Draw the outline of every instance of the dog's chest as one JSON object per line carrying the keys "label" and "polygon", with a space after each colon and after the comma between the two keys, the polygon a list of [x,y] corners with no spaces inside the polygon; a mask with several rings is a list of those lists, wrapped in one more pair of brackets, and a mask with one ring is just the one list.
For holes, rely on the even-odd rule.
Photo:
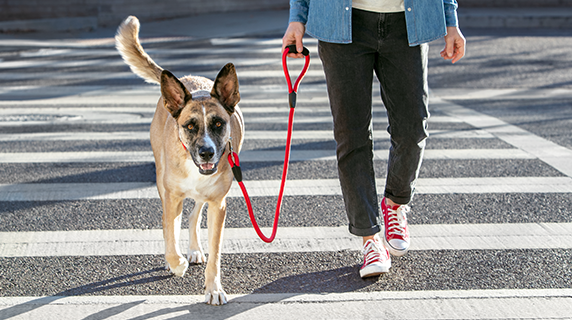
{"label": "dog's chest", "polygon": [[180,179],[179,182],[179,188],[189,197],[199,200],[207,200],[212,197],[212,195],[220,191],[220,185],[217,181],[221,178],[219,173],[211,175],[206,175],[200,174],[198,169],[192,160],[187,160],[185,165],[187,174],[186,178]]}

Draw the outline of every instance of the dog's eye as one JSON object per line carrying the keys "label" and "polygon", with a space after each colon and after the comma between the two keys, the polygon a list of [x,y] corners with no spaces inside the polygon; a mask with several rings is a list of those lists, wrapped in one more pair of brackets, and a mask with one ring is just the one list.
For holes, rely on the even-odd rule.
{"label": "dog's eye", "polygon": [[219,122],[216,122],[215,125],[218,129],[219,128],[223,125],[222,124],[219,120]]}
{"label": "dog's eye", "polygon": [[190,130],[192,130],[196,127],[192,124],[190,124],[186,127]]}

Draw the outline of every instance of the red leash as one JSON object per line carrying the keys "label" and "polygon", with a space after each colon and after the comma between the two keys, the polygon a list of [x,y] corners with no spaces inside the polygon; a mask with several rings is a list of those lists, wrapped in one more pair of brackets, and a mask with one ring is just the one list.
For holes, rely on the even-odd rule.
{"label": "red leash", "polygon": [[288,52],[298,53],[295,45],[290,45],[285,48],[282,57],[282,63],[289,91],[289,105],[290,107],[287,138],[285,150],[285,156],[280,189],[274,219],[272,233],[270,237],[266,237],[262,232],[256,221],[249,196],[242,180],[242,175],[238,155],[234,152],[230,140],[229,144],[230,151],[228,156],[228,160],[231,166],[235,178],[242,190],[252,224],[259,237],[265,242],[269,243],[273,241],[276,235],[278,223],[288,169],[290,154],[293,125],[294,112],[298,87],[302,79],[308,70],[310,58],[308,49],[304,48],[302,53],[305,57],[305,64],[293,87],[288,70],[286,59]]}

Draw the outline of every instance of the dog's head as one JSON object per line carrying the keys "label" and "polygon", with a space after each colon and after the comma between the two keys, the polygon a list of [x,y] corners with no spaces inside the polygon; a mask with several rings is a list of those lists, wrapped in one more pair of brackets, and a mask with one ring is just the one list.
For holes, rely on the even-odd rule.
{"label": "dog's head", "polygon": [[161,75],[161,90],[165,107],[177,121],[180,140],[188,151],[201,174],[208,175],[216,173],[219,162],[224,152],[231,133],[230,122],[236,106],[240,99],[238,88],[238,81],[234,65],[230,63],[222,67],[215,80],[211,92],[198,93],[194,98],[181,81],[168,71],[164,70]]}

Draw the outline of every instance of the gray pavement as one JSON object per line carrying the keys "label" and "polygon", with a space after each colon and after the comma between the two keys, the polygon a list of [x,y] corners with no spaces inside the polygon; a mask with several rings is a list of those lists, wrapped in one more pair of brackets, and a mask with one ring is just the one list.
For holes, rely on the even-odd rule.
{"label": "gray pavement", "polygon": [[[404,258],[394,258],[390,274],[363,281],[356,275],[362,260],[354,238],[345,235],[334,247],[332,237],[346,228],[342,196],[324,188],[337,180],[334,160],[327,154],[335,149],[332,139],[316,137],[327,133],[330,119],[314,41],[308,39],[314,72],[301,83],[296,131],[305,134],[294,142],[293,151],[311,151],[314,155],[292,164],[290,178],[319,190],[286,197],[277,242],[269,247],[255,241],[241,197],[230,196],[225,247],[231,252],[223,254],[223,284],[230,295],[230,304],[217,308],[202,304],[203,266],[193,266],[184,278],[174,278],[162,266],[160,235],[160,201],[155,197],[118,195],[108,190],[141,183],[153,189],[153,162],[115,159],[120,152],[150,152],[148,141],[116,137],[112,140],[78,140],[80,135],[115,134],[145,136],[159,91],[129,73],[113,49],[113,29],[86,33],[0,34],[0,179],[0,217],[0,319],[226,319],[307,318],[318,319],[369,318],[412,319],[569,319],[572,312],[571,249],[572,202],[568,188],[572,185],[570,136],[572,94],[569,49],[572,38],[567,29],[512,29],[466,28],[468,55],[455,66],[438,60],[439,40],[431,44],[430,76],[432,116],[430,128],[438,131],[430,139],[419,188],[411,210],[414,249]],[[237,64],[247,128],[268,139],[246,141],[245,152],[269,157],[283,148],[283,141],[267,137],[285,130],[281,119],[286,101],[278,58],[281,36],[288,19],[285,11],[209,15],[142,24],[141,36],[145,47],[159,63],[179,73],[212,74],[219,66],[214,61],[230,60]],[[244,163],[247,188],[268,181],[276,185],[280,162],[254,160]],[[252,199],[261,224],[268,228],[276,199],[272,193]],[[97,186],[102,194],[73,200],[58,200],[82,183]],[[379,133],[376,137],[376,167],[378,178],[383,178],[388,140]],[[17,199],[31,192],[53,200],[32,201]],[[94,152],[104,152],[97,162],[76,160],[94,156]],[[383,107],[376,101],[375,117],[384,119]],[[386,124],[381,120],[373,124],[377,134]],[[41,138],[51,134],[61,134],[59,138]],[[131,123],[117,119],[138,119]]]}

